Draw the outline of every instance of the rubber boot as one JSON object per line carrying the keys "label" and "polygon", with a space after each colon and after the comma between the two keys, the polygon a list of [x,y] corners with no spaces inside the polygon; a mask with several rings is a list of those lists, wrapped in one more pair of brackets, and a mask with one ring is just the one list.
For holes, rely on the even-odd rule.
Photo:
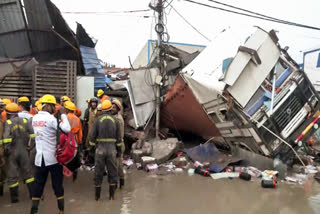
{"label": "rubber boot", "polygon": [[95,199],[97,202],[100,198],[101,191],[101,187],[95,187]]}
{"label": "rubber boot", "polygon": [[10,188],[11,203],[18,203],[19,201],[19,197],[18,193],[19,189],[17,185],[16,187]]}
{"label": "rubber boot", "polygon": [[59,212],[59,214],[63,214],[64,212],[64,199],[62,198],[63,199],[58,199],[57,201]]}
{"label": "rubber boot", "polygon": [[32,199],[32,195],[34,186],[34,182],[30,183],[28,183],[27,186],[29,192],[29,196],[31,200]]}
{"label": "rubber boot", "polygon": [[109,185],[109,200],[115,200],[114,196],[116,188],[116,185],[112,184],[114,185]]}
{"label": "rubber boot", "polygon": [[122,189],[125,183],[124,178],[120,178],[119,182],[120,186],[120,189]]}
{"label": "rubber boot", "polygon": [[38,212],[38,208],[40,201],[40,199],[32,199],[32,205],[31,212],[29,213],[33,214],[37,214]]}
{"label": "rubber boot", "polygon": [[4,194],[4,186],[2,185],[0,185],[0,196],[3,196]]}

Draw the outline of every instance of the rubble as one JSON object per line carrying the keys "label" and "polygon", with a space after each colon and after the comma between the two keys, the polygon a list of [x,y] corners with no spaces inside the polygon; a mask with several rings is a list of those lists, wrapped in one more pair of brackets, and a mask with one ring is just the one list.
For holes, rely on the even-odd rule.
{"label": "rubble", "polygon": [[152,156],[153,157],[155,158],[157,163],[160,164],[164,163],[165,162],[170,159],[170,157],[174,154],[176,154],[180,147],[181,143],[182,142],[179,142],[177,138],[169,138],[165,140],[160,140],[152,142],[153,147],[153,151]]}

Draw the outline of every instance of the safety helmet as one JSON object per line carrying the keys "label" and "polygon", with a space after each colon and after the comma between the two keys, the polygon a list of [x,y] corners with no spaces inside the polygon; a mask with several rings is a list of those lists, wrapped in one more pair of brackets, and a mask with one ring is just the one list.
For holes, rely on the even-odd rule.
{"label": "safety helmet", "polygon": [[105,92],[101,89],[99,89],[97,93],[97,97],[99,97],[103,95],[104,93]]}
{"label": "safety helmet", "polygon": [[99,104],[97,107],[97,109],[98,111],[102,111],[102,104]]}
{"label": "safety helmet", "polygon": [[101,106],[102,107],[102,111],[108,111],[112,110],[112,106],[113,108],[111,101],[110,100],[107,100],[103,101],[103,102]]}
{"label": "safety helmet", "polygon": [[17,114],[19,111],[19,106],[15,103],[10,103],[6,105],[5,109],[8,114]]}
{"label": "safety helmet", "polygon": [[60,99],[61,102],[71,101],[71,99],[67,96],[62,96]]}
{"label": "safety helmet", "polygon": [[76,109],[76,108],[75,104],[70,101],[67,101],[64,103],[64,107],[69,110],[71,111],[75,111]]}
{"label": "safety helmet", "polygon": [[37,105],[41,104],[40,98],[39,101],[38,99],[35,103],[35,106],[39,106]]}
{"label": "safety helmet", "polygon": [[94,102],[98,103],[98,99],[95,97],[90,99],[90,103]]}
{"label": "safety helmet", "polygon": [[44,95],[41,99],[41,101],[44,105],[45,103],[50,104],[54,104],[55,106],[56,102],[56,99],[53,95],[47,94],[48,95]]}
{"label": "safety helmet", "polygon": [[90,103],[91,98],[90,97],[87,101],[87,103]]}
{"label": "safety helmet", "polygon": [[114,104],[119,108],[120,112],[122,108],[121,102],[117,99],[113,99],[112,102],[112,104]]}
{"label": "safety helmet", "polygon": [[41,103],[37,105],[36,106],[38,111],[42,111],[42,104]]}
{"label": "safety helmet", "polygon": [[12,103],[10,99],[4,98],[6,99],[3,99],[4,104],[6,105]]}
{"label": "safety helmet", "polygon": [[29,98],[25,96],[18,98],[18,103],[25,102],[30,102]]}

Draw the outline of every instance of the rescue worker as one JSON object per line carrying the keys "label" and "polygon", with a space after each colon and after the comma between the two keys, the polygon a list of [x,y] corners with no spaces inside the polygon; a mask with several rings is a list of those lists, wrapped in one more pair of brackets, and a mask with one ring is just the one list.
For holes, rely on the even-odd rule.
{"label": "rescue worker", "polygon": [[101,116],[102,112],[102,106],[100,103],[97,107],[97,117]]}
{"label": "rescue worker", "polygon": [[[70,101],[66,101],[64,104],[64,106],[66,110],[68,120],[71,127],[71,131],[75,136],[78,147],[79,152],[81,152],[82,133],[82,127],[81,123],[80,118],[75,115],[74,112],[76,109],[76,108],[75,104]],[[73,171],[73,181],[75,181],[77,177],[77,170],[75,171]]]}
{"label": "rescue worker", "polygon": [[116,99],[113,99],[112,102],[113,107],[112,110],[114,117],[118,120],[120,129],[121,141],[117,146],[119,146],[121,149],[121,153],[120,157],[117,158],[118,171],[119,181],[119,186],[121,190],[125,183],[124,179],[123,164],[122,165],[124,150],[125,152],[124,136],[124,120],[122,116],[121,109],[122,111],[122,106],[120,101]]}
{"label": "rescue worker", "polygon": [[91,98],[90,100],[90,104],[88,122],[88,132],[86,142],[86,152],[85,157],[87,160],[90,166],[94,164],[94,152],[91,148],[89,144],[89,143],[91,136],[91,132],[93,125],[97,118],[97,108],[98,102],[97,98]]}
{"label": "rescue worker", "polygon": [[99,89],[97,93],[97,97],[101,100],[100,101],[101,104],[104,102],[102,101],[109,100],[109,96],[105,95],[104,91],[101,89]]}
{"label": "rescue worker", "polygon": [[35,106],[31,108],[29,113],[33,116],[37,114],[38,113],[37,108],[37,106],[41,104],[40,98],[39,101],[38,99],[35,103]]}
{"label": "rescue worker", "polygon": [[18,114],[19,118],[24,118],[30,120],[28,119],[32,118],[32,115],[28,112],[30,112],[30,101],[28,97],[21,97],[18,99],[18,103],[21,109],[19,113]]}
{"label": "rescue worker", "polygon": [[[5,123],[7,119],[7,115],[5,110],[3,111],[2,111],[1,115],[3,123]],[[6,105],[12,103],[10,99],[5,99],[7,98],[3,99],[4,104]]]}
{"label": "rescue worker", "polygon": [[19,184],[18,180],[19,176],[19,170],[21,173],[21,175],[24,181],[27,185],[29,191],[30,199],[32,195],[34,178],[32,175],[29,157],[28,154],[28,146],[29,139],[34,140],[34,133],[31,125],[27,119],[20,118],[17,116],[19,109],[18,105],[15,103],[6,104],[6,108],[8,119],[5,124],[3,137],[3,141],[5,149],[5,153],[7,162],[7,171],[9,190],[10,188],[11,203],[17,203],[19,200],[19,193],[18,195]]}
{"label": "rescue worker", "polygon": [[32,203],[31,214],[38,212],[38,208],[40,201],[48,176],[50,171],[52,186],[55,194],[57,198],[57,201],[60,214],[64,213],[64,199],[63,176],[63,169],[62,165],[57,162],[56,156],[57,134],[57,129],[60,128],[63,132],[68,133],[70,130],[70,125],[66,116],[64,108],[59,109],[59,113],[61,116],[61,122],[58,123],[58,120],[52,115],[55,111],[56,100],[54,96],[50,95],[44,95],[42,98],[42,110],[38,114],[33,117],[32,125],[34,129],[36,145],[36,159],[35,157],[36,172],[35,185],[32,199]]}
{"label": "rescue worker", "polygon": [[[5,157],[4,152],[3,137],[4,125],[1,119],[0,122],[0,196],[3,196],[4,190],[4,184],[6,176],[5,167]],[[0,99],[0,113],[2,113],[4,111],[5,105],[3,101],[3,100]]]}
{"label": "rescue worker", "polygon": [[109,192],[109,200],[114,200],[114,195],[116,187],[118,180],[118,174],[117,170],[116,157],[119,157],[121,154],[121,148],[116,145],[121,142],[120,130],[118,120],[113,117],[111,113],[112,108],[112,104],[110,100],[107,100],[102,103],[102,108],[103,114],[96,120],[92,129],[92,133],[90,143],[91,146],[96,146],[95,157],[95,174],[94,178],[95,186],[95,200],[100,200],[101,186],[103,179],[104,172],[106,167],[108,172]]}
{"label": "rescue worker", "polygon": [[[64,103],[68,101],[72,102],[71,101],[71,99],[67,96],[62,96],[60,99],[60,103],[62,107],[64,107]],[[82,113],[80,109],[76,107],[76,110],[74,112],[75,115],[80,118]]]}
{"label": "rescue worker", "polygon": [[87,102],[88,106],[86,110],[85,111],[83,122],[83,143],[85,146],[86,142],[88,133],[88,123],[89,117],[90,103],[90,99],[91,101],[90,97],[86,102]]}

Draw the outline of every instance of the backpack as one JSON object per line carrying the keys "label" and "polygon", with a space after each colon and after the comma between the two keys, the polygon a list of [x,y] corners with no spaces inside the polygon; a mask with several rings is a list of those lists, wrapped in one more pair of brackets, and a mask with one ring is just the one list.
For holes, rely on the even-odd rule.
{"label": "backpack", "polygon": [[72,161],[77,155],[78,151],[78,145],[76,141],[74,133],[69,132],[68,134],[61,132],[60,135],[60,142],[61,143],[57,144],[56,156],[58,163],[63,164],[61,165],[66,165]]}

